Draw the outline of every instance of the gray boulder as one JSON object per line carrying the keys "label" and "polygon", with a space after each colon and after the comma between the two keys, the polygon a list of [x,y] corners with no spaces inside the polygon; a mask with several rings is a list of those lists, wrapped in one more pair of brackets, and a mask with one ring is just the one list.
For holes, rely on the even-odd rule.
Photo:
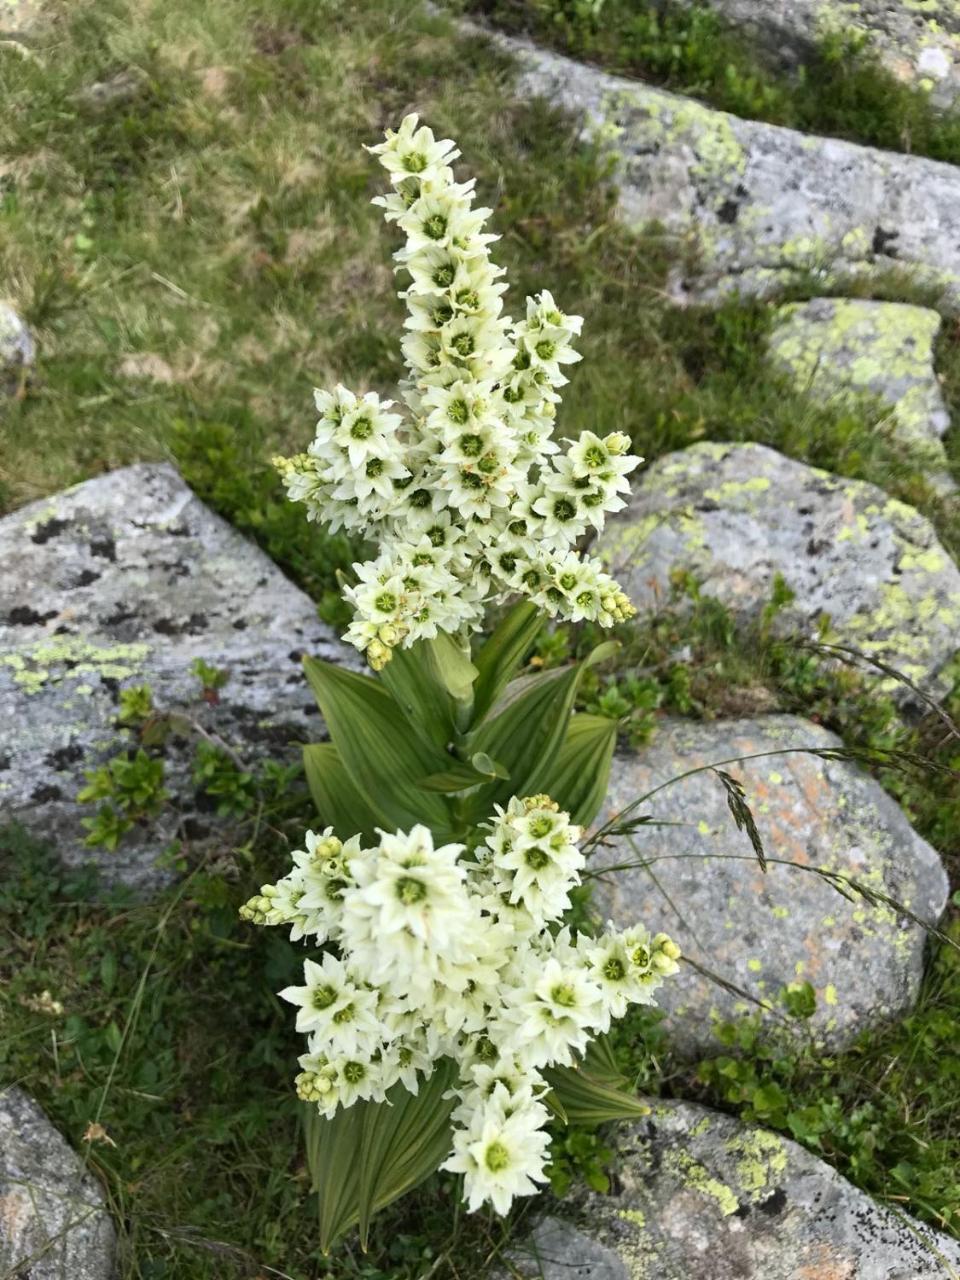
{"label": "gray boulder", "polygon": [[14,309],[7,303],[0,301],[0,395],[16,393],[22,385],[26,372],[33,363],[36,354],[33,339],[27,327]]}
{"label": "gray boulder", "polygon": [[823,400],[842,400],[866,394],[886,403],[891,409],[889,425],[882,424],[892,437],[903,444],[920,464],[940,475],[943,488],[956,487],[949,481],[947,460],[941,440],[951,422],[934,366],[933,344],[942,321],[934,310],[903,304],[836,298],[820,298],[780,307],[769,347],[770,360],[790,377],[797,387]]}
{"label": "gray boulder", "polygon": [[762,5],[753,0],[710,0],[710,6],[729,20],[741,37],[757,41],[758,52],[771,56],[777,64],[793,67],[805,63],[813,46],[826,35],[845,33],[867,41],[868,48],[895,78],[918,85],[930,93],[933,103],[949,107],[960,95],[960,10],[948,0],[907,0],[903,3],[892,3],[888,0],[860,0],[855,4],[817,0],[766,0]]}
{"label": "gray boulder", "polygon": [[[671,784],[631,812],[675,825],[642,825],[630,836],[613,840],[590,856],[591,873],[628,863],[649,865],[610,871],[593,881],[595,910],[622,928],[638,919],[653,932],[664,930],[676,939],[686,956],[747,993],[752,1001],[730,993],[686,964],[659,989],[656,1002],[668,1013],[666,1026],[678,1048],[691,1056],[717,1047],[713,1025],[769,1003],[768,1024],[783,1034],[836,1048],[849,1043],[860,1031],[911,1009],[922,977],[925,932],[886,904],[856,896],[850,901],[808,867],[850,876],[871,891],[891,897],[934,924],[946,905],[949,884],[937,853],[915,833],[897,805],[872,778],[851,762],[808,755],[803,748],[826,751],[842,746],[835,734],[794,716],[776,715],[730,722],[663,721],[651,744],[637,754],[616,756],[602,822],[644,794],[690,770],[715,763],[742,782],[770,864],[763,873],[746,834],[736,829],[720,779],[709,769]],[[778,995],[789,983],[811,982],[818,1003],[812,1019],[786,1019]]]}
{"label": "gray boulder", "polygon": [[[215,833],[216,821],[197,795],[190,776],[196,736],[186,728],[166,742],[166,784],[174,799],[159,820],[127,834],[115,852],[86,848],[81,820],[95,808],[75,803],[86,771],[130,745],[130,735],[116,724],[121,689],[149,684],[157,710],[177,712],[200,728],[196,732],[225,745],[244,764],[267,758],[287,763],[298,755],[298,744],[323,737],[323,726],[301,669],[302,654],[356,662],[318,618],[312,601],[286,579],[268,557],[202,504],[170,465],[137,465],[107,474],[0,519],[0,561],[5,567],[0,619],[0,820],[17,819],[55,846],[69,865],[95,861],[106,878],[144,889],[158,880],[156,857],[175,839],[198,842]],[[225,687],[207,697],[190,667],[197,658],[229,674]]]}
{"label": "gray boulder", "polygon": [[510,1255],[517,1273],[540,1280],[801,1280],[943,1280],[960,1275],[960,1243],[875,1202],[824,1163],[792,1141],[694,1104],[653,1101],[650,1119],[618,1129],[612,1194],[581,1193],[558,1214],[541,1222],[527,1245]]}
{"label": "gray boulder", "polygon": [[643,474],[628,507],[608,523],[597,550],[641,611],[655,609],[669,597],[671,571],[686,569],[700,582],[704,593],[719,599],[741,617],[754,617],[770,599],[776,574],[781,574],[796,597],[776,618],[779,628],[815,635],[822,618],[829,618],[830,637],[886,663],[935,694],[950,687],[943,670],[960,644],[960,572],[940,543],[930,522],[909,506],[867,483],[839,477],[792,460],[762,445],[701,443],[661,458]]}
{"label": "gray boulder", "polygon": [[33,1101],[17,1088],[0,1093],[0,1276],[31,1280],[112,1280],[115,1234],[99,1184]]}
{"label": "gray boulder", "polygon": [[960,170],[951,165],[742,119],[634,80],[614,76],[540,48],[523,39],[497,34],[489,37],[517,59],[519,93],[545,97],[581,119],[583,135],[595,140],[616,159],[622,214],[637,229],[654,222],[691,251],[692,265],[679,269],[672,283],[676,299],[707,301],[731,292],[774,297],[784,286],[813,277],[832,284],[882,277],[898,267],[908,269],[912,279],[941,290],[940,308],[954,312],[960,308]]}

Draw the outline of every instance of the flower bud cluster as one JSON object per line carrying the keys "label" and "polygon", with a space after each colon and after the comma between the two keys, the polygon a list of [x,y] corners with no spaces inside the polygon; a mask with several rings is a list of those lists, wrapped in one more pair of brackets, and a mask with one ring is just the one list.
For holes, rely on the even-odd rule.
{"label": "flower bud cluster", "polygon": [[328,1117],[360,1100],[381,1101],[398,1081],[413,1094],[441,1057],[453,1059],[459,1068],[452,1151],[444,1167],[465,1174],[465,1195],[471,1212],[487,1200],[505,1214],[514,1196],[531,1194],[546,1177],[548,1112],[544,1068],[574,1064],[592,1039],[633,1003],[650,1004],[657,986],[678,968],[679,949],[664,933],[651,938],[640,925],[591,937],[559,926],[585,861],[578,845],[581,832],[548,796],[532,796],[498,808],[478,847],[468,856],[460,843],[436,847],[427,827],[380,835],[376,847],[364,847],[358,835],[342,843],[331,832],[309,833],[290,873],[252,898],[240,911],[252,923],[288,926],[292,940],[307,939],[327,949],[304,963],[304,982],[279,993],[297,1008],[296,1028],[308,1037],[296,1082],[297,1093]]}
{"label": "flower bud cluster", "polygon": [[474,182],[456,183],[450,163],[460,154],[451,140],[439,140],[411,114],[371,152],[378,156],[395,189],[374,201],[406,236],[394,259],[406,277],[407,314],[402,350],[410,375],[401,385],[406,414],[372,392],[359,397],[342,386],[315,393],[319,420],[314,440],[303,455],[275,460],[290,498],[306,504],[307,518],[362,535],[381,549],[377,558],[355,567],[358,583],[344,591],[356,614],[345,636],[381,668],[395,646],[480,625],[485,604],[520,593],[555,617],[595,620],[605,627],[632,615],[633,607],[609,575],[575,549],[578,540],[624,506],[628,474],[640,463],[624,434],[585,431],[563,454],[552,435],[567,366],[581,359],[574,346],[583,320],[561,312],[548,290],[527,299],[525,319],[515,322],[503,313],[504,272],[490,260],[489,247],[498,237],[484,230],[491,210],[474,207]]}

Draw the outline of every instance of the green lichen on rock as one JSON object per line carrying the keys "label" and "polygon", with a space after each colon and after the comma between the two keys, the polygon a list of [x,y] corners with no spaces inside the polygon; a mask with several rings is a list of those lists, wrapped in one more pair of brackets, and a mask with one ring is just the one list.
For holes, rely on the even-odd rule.
{"label": "green lichen on rock", "polygon": [[724,1216],[736,1213],[740,1206],[740,1201],[734,1191],[723,1181],[711,1175],[710,1171],[686,1149],[671,1149],[664,1153],[664,1163],[668,1170],[677,1176],[682,1185],[693,1190],[715,1202]]}
{"label": "green lichen on rock", "polygon": [[[122,644],[95,644],[76,636],[52,636],[16,650],[0,654],[0,666],[12,671],[13,682],[27,694],[35,694],[51,683],[56,684],[86,676],[95,676],[101,679],[125,680],[138,675],[151,651],[151,646],[142,642]],[[92,692],[92,686],[83,681],[71,691],[76,695]]]}
{"label": "green lichen on rock", "polygon": [[737,1133],[725,1143],[725,1150],[735,1157],[738,1192],[751,1203],[761,1200],[772,1190],[787,1168],[788,1156],[783,1140],[771,1131],[752,1129]]}
{"label": "green lichen on rock", "polygon": [[918,463],[935,472],[946,473],[947,461],[940,439],[951,423],[934,367],[934,343],[942,321],[935,311],[913,305],[838,298],[819,298],[803,303],[780,307],[769,347],[771,362],[785,372],[796,387],[822,400],[856,401],[867,396],[890,409],[889,425],[881,420],[878,429],[886,429],[911,450]]}

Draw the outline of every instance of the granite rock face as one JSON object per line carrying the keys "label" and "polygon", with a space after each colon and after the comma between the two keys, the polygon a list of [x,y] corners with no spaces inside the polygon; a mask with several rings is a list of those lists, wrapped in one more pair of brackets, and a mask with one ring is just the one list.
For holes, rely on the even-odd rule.
{"label": "granite rock face", "polygon": [[33,339],[27,327],[13,308],[7,303],[0,301],[0,395],[17,393],[27,370],[34,363],[35,351]]}
{"label": "granite rock face", "polygon": [[905,304],[835,298],[821,298],[780,308],[770,342],[769,357],[803,390],[826,400],[862,395],[875,396],[891,407],[890,434],[909,449],[917,459],[943,474],[948,464],[941,440],[950,425],[950,418],[934,368],[933,345],[942,321],[935,311]]}
{"label": "granite rock face", "polygon": [[519,1274],[545,1280],[768,1280],[945,1280],[960,1275],[960,1243],[879,1205],[802,1147],[767,1130],[749,1127],[728,1116],[691,1104],[654,1101],[650,1119],[617,1129],[617,1153],[611,1195],[580,1193],[559,1215],[542,1221],[528,1244],[510,1257]]}
{"label": "granite rock face", "polygon": [[677,300],[708,301],[732,292],[771,296],[798,279],[818,278],[832,284],[878,277],[899,266],[909,269],[911,278],[941,289],[940,309],[955,312],[960,308],[960,170],[948,164],[814,136],[760,122],[747,121],[634,80],[614,76],[537,47],[525,40],[498,34],[489,37],[517,58],[519,91],[526,96],[543,96],[581,118],[583,134],[598,141],[616,158],[622,213],[628,223],[638,228],[654,222],[692,251],[693,264],[672,280]]}
{"label": "granite rock face", "polygon": [[114,1229],[106,1210],[104,1196],[95,1178],[84,1170],[81,1160],[52,1126],[37,1105],[17,1088],[0,1093],[0,1275],[27,1280],[109,1280],[113,1277]]}
{"label": "granite rock face", "polygon": [[892,3],[888,0],[859,0],[855,4],[833,0],[779,0],[710,0],[711,7],[730,21],[740,36],[757,41],[758,50],[770,54],[777,63],[790,67],[803,64],[813,46],[825,36],[835,33],[867,38],[869,49],[896,78],[925,88],[936,105],[949,106],[960,96],[960,7],[955,0],[908,0]]}
{"label": "granite rock face", "polygon": [[[216,824],[196,793],[189,774],[196,741],[187,734],[167,741],[166,785],[175,802],[154,825],[126,834],[115,853],[85,848],[80,818],[92,815],[95,806],[75,804],[85,771],[130,745],[130,735],[116,725],[120,690],[148,683],[157,710],[178,712],[197,722],[246,762],[267,758],[288,761],[297,757],[297,744],[323,737],[323,726],[300,667],[303,653],[355,664],[355,659],[317,618],[314,604],[260,551],[202,504],[170,465],[139,465],[112,472],[0,519],[0,556],[5,584],[0,609],[0,819],[17,819],[55,846],[69,865],[95,860],[106,877],[144,889],[156,880],[155,860],[171,839],[204,840]],[[198,658],[230,675],[214,706],[207,701],[190,665]]]}
{"label": "granite rock face", "polygon": [[[960,645],[960,572],[938,540],[931,524],[917,511],[867,483],[838,477],[788,458],[762,445],[702,443],[661,458],[643,474],[629,506],[608,523],[597,551],[640,610],[653,609],[669,597],[672,569],[690,570],[705,594],[718,598],[741,617],[755,616],[770,599],[775,576],[780,573],[796,596],[777,616],[777,626],[814,635],[821,616],[828,615],[832,637],[890,665],[936,694],[948,687],[942,672]],[[905,692],[890,680],[891,692]]]}
{"label": "granite rock face", "polygon": [[[710,722],[665,720],[649,745],[635,755],[615,757],[603,822],[648,791],[690,769],[715,763],[743,783],[770,864],[762,872],[746,834],[735,828],[720,779],[708,770],[664,788],[633,812],[680,826],[645,825],[591,854],[590,871],[649,860],[649,866],[613,871],[593,882],[595,910],[623,927],[638,919],[654,932],[663,929],[676,939],[688,957],[780,1012],[766,1014],[768,1024],[802,1040],[809,1035],[833,1048],[850,1042],[861,1030],[911,1008],[922,977],[925,932],[884,904],[848,900],[817,875],[774,859],[844,874],[898,901],[929,922],[937,921],[947,902],[948,884],[938,855],[913,830],[899,808],[878,783],[850,761],[823,759],[795,749],[831,750],[842,743],[824,728],[793,716]],[[679,1048],[691,1054],[717,1047],[712,1025],[757,1007],[723,989],[688,966],[683,967],[658,990],[657,1003],[668,1013],[667,1028]],[[818,996],[812,1019],[784,1019],[778,995],[786,985],[809,980]]]}

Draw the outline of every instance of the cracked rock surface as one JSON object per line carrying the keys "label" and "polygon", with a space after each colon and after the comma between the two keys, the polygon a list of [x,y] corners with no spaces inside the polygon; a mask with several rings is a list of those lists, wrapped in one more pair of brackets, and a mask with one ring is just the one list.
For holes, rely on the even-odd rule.
{"label": "cracked rock surface", "polygon": [[[640,611],[656,609],[669,598],[671,571],[682,568],[692,574],[705,594],[716,597],[742,618],[755,617],[770,599],[778,573],[796,595],[776,616],[775,626],[815,636],[824,615],[829,618],[831,638],[890,665],[935,695],[950,687],[944,670],[955,655],[960,624],[960,571],[940,543],[930,522],[914,509],[865,482],[838,477],[789,458],[763,445],[702,443],[662,457],[640,476],[628,508],[609,521],[596,549]],[[897,696],[912,696],[892,680],[883,682]]]}
{"label": "cracked rock surface", "polygon": [[693,265],[675,275],[672,286],[678,299],[706,301],[734,291],[774,297],[783,287],[812,276],[832,285],[881,276],[899,265],[910,269],[912,279],[941,289],[939,308],[955,313],[960,307],[960,170],[949,164],[809,135],[779,126],[745,120],[634,80],[611,75],[511,36],[489,35],[519,61],[518,91],[525,96],[543,96],[579,116],[584,135],[596,140],[615,157],[622,212],[627,222],[638,228],[655,221],[693,252]]}
{"label": "cracked rock surface", "polygon": [[[653,933],[663,930],[675,938],[687,956],[759,1001],[770,1001],[778,1010],[780,990],[792,982],[809,981],[817,994],[817,1008],[811,1019],[787,1019],[767,1014],[768,1027],[803,1044],[811,1037],[832,1049],[848,1044],[860,1031],[908,1011],[916,1000],[923,971],[925,931],[879,900],[847,899],[806,867],[821,868],[853,878],[869,892],[887,895],[934,924],[946,906],[949,885],[938,854],[914,831],[900,809],[875,780],[849,760],[825,759],[798,749],[829,750],[843,746],[834,733],[796,716],[774,715],[753,719],[707,722],[671,719],[661,722],[652,742],[636,753],[615,756],[602,822],[642,795],[692,769],[715,763],[742,783],[770,864],[763,873],[746,833],[736,830],[720,778],[709,770],[667,786],[633,812],[655,820],[591,853],[590,871],[638,863],[650,864],[612,871],[593,883],[595,911],[621,928],[639,920]],[[658,989],[656,1001],[668,1014],[666,1028],[677,1047],[690,1056],[718,1048],[713,1025],[757,1008],[683,964],[679,973]]]}
{"label": "cracked rock surface", "polygon": [[875,1202],[795,1142],[695,1104],[653,1101],[649,1119],[617,1128],[615,1161],[610,1195],[581,1192],[556,1215],[542,1221],[527,1244],[511,1255],[511,1263],[524,1276],[547,1280],[806,1280],[947,1280],[960,1274],[960,1244]]}
{"label": "cracked rock surface", "polygon": [[[121,688],[149,684],[157,710],[181,712],[224,742],[242,761],[297,759],[299,744],[324,737],[322,722],[300,667],[304,653],[356,665],[356,659],[317,618],[314,604],[262,552],[209,510],[169,465],[142,464],[118,470],[21,509],[0,520],[0,563],[4,564],[5,589],[0,606],[0,818],[18,820],[56,847],[68,865],[96,862],[105,877],[141,890],[159,881],[155,860],[174,837],[201,841],[216,828],[210,805],[197,796],[190,776],[196,738],[174,735],[166,745],[166,785],[174,800],[157,821],[127,834],[115,852],[86,848],[81,822],[96,806],[75,804],[85,771],[131,745],[131,736],[115,724]],[[190,665],[198,658],[229,675],[214,704],[208,701]]]}
{"label": "cracked rock surface", "polygon": [[29,1096],[15,1087],[0,1093],[0,1275],[18,1280],[112,1280],[115,1234],[99,1184]]}

